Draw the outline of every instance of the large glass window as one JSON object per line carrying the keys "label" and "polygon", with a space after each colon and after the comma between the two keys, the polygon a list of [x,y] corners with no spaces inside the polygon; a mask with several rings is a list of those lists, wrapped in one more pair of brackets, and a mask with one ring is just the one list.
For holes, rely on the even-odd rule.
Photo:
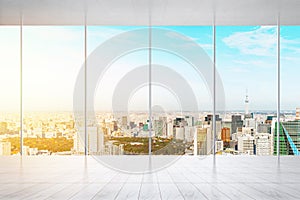
{"label": "large glass window", "polygon": [[[152,113],[153,133],[152,138],[153,154],[160,155],[192,155],[195,153],[198,155],[204,155],[211,154],[213,146],[212,129],[212,123],[204,122],[206,117],[212,115],[212,78],[213,66],[211,57],[212,55],[212,27],[208,26],[168,26],[164,27],[154,27],[152,33],[152,44],[153,48],[152,53]],[[205,134],[201,133],[205,130]]]}
{"label": "large glass window", "polygon": [[89,26],[87,34],[88,41],[87,46],[88,55],[87,62],[87,131],[89,154],[94,155],[148,155],[149,144],[148,141],[149,136],[147,130],[148,122],[148,64],[148,50],[145,45],[148,45],[147,29],[142,27],[108,26],[101,27],[97,26]]}
{"label": "large glass window", "polygon": [[[214,145],[218,154],[241,154],[272,155],[276,154],[277,136],[276,113],[277,91],[277,26],[216,26],[216,86],[216,142],[213,137],[213,31],[212,27],[182,26],[150,27],[104,26],[88,26],[85,33],[84,26],[23,26],[22,92],[21,90],[20,27],[14,26],[1,26],[1,44],[1,88],[2,94],[0,124],[1,154],[17,154],[20,150],[20,104],[22,99],[23,111],[23,155],[56,154],[84,154],[86,145],[87,152],[92,155],[147,155],[151,153],[157,155],[173,155],[192,154],[203,155],[212,154]],[[297,101],[300,97],[296,85],[292,80],[297,80],[299,26],[281,26],[281,53],[281,101],[280,152],[285,155],[296,155],[300,146],[297,125],[300,116]]]}
{"label": "large glass window", "polygon": [[[299,68],[300,58],[299,60],[300,39],[299,35],[300,31],[300,26],[281,26],[281,67],[280,73],[281,83],[281,122],[279,132],[279,151],[281,155],[298,155],[300,147],[300,105],[299,101],[300,97],[299,85],[297,83],[300,73]],[[277,126],[276,125],[274,133],[275,137],[274,148],[276,153]]]}
{"label": "large glass window", "polygon": [[20,151],[20,26],[0,26],[0,53],[1,57],[0,62],[0,89],[1,93],[0,108],[0,155],[9,155],[18,154]]}
{"label": "large glass window", "polygon": [[[276,76],[277,70],[277,31],[275,26],[223,26],[216,29],[216,54],[217,70],[221,77],[223,83],[225,94],[225,109],[220,111],[220,120],[217,121],[219,125],[218,134],[218,140],[223,143],[224,153],[259,155],[273,155],[273,133],[271,130],[276,115],[277,87],[277,80]],[[216,88],[219,95],[220,88]]]}
{"label": "large glass window", "polygon": [[[78,128],[75,126],[73,112],[73,93],[76,87],[75,83],[79,73],[79,70],[84,60],[84,34],[83,27],[49,26],[24,26],[23,29],[23,145],[23,155],[37,155],[44,154],[48,155],[55,154],[70,154],[77,148],[73,140]],[[75,98],[84,98],[84,92],[80,95]]]}

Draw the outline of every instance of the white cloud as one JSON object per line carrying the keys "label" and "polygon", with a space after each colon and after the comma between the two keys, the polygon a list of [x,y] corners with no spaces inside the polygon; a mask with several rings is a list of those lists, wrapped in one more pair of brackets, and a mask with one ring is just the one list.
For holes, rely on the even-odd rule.
{"label": "white cloud", "polygon": [[281,59],[286,61],[290,61],[296,63],[300,63],[300,58],[295,56],[281,56]]}
{"label": "white cloud", "polygon": [[270,26],[263,26],[265,27],[260,27],[250,31],[242,32],[237,32],[227,37],[226,37],[222,40],[225,44],[231,48],[235,48],[239,50],[241,53],[246,54],[261,56],[270,56],[275,55],[276,51],[277,39],[276,27]]}
{"label": "white cloud", "polygon": [[[277,46],[277,32],[276,27],[272,26],[262,26],[264,27],[259,27],[253,30],[244,32],[237,32],[227,37],[222,40],[228,47],[233,48],[239,50],[243,54],[249,55],[264,56],[276,56]],[[281,36],[280,38],[281,50],[287,50],[296,54],[300,54],[300,42],[299,38],[291,40],[285,38]]]}
{"label": "white cloud", "polygon": [[281,49],[285,49],[296,54],[297,56],[300,52],[300,41],[296,40],[287,40],[283,38],[281,40]]}
{"label": "white cloud", "polygon": [[233,62],[240,65],[253,66],[265,68],[272,68],[276,67],[276,60],[275,60],[272,62],[271,62],[268,60],[234,60]]}

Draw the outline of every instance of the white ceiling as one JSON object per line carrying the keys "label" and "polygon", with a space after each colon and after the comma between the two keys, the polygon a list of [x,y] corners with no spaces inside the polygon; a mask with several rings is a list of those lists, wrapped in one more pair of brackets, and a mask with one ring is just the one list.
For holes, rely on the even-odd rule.
{"label": "white ceiling", "polygon": [[23,16],[23,25],[84,25],[85,12],[87,17],[87,25],[149,25],[149,7],[151,7],[151,21],[152,25],[213,25],[214,12],[216,25],[277,25],[278,13],[280,13],[280,21],[282,25],[300,25],[300,0],[202,0],[106,0],[0,0],[0,25],[16,25],[20,24],[21,13]]}

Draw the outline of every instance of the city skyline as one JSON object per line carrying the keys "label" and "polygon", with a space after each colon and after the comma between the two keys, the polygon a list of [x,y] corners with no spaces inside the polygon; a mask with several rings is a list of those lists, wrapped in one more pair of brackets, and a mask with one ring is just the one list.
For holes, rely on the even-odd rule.
{"label": "city skyline", "polygon": [[[276,141],[276,117],[274,114],[262,113],[250,114],[245,111],[240,113],[225,113],[221,115],[217,114],[216,119],[217,138],[216,143],[218,154],[229,154],[272,155],[277,144],[272,141]],[[22,138],[24,142],[24,148],[25,155],[41,155],[62,154],[67,155],[78,154],[82,154],[84,150],[84,129],[81,123],[76,121],[70,112],[59,113],[33,113],[24,117]],[[87,129],[88,137],[92,138],[87,140],[94,150],[92,154],[101,155],[111,154],[110,151],[118,152],[117,155],[130,154],[136,154],[135,150],[143,154],[146,153],[147,138],[149,138],[149,123],[147,111],[142,113],[137,113],[114,115],[111,113],[97,113],[95,122],[88,119]],[[157,154],[167,154],[171,152],[176,153],[192,154],[193,147],[199,141],[200,155],[209,155],[213,146],[212,114],[208,112],[194,113],[165,113],[161,116],[158,112],[153,114],[153,120],[152,137],[160,143],[159,148],[156,148]],[[20,128],[19,117],[10,115],[0,120],[0,136],[2,148],[12,148],[6,151],[5,155],[14,154],[18,153],[20,137],[19,128]],[[282,124],[288,129],[284,133],[298,144],[297,139],[297,133],[300,116],[300,108],[297,108],[296,115],[292,113],[287,114],[280,119]],[[171,141],[178,146],[174,149],[169,147]],[[254,145],[259,145],[257,154]],[[197,132],[198,138],[195,142],[194,136]],[[287,146],[289,147],[287,142],[280,144]],[[65,149],[62,144],[69,145]],[[293,123],[297,125],[292,130]],[[135,145],[143,145],[136,148]],[[290,146],[294,148],[294,143]],[[121,143],[126,146],[120,146]],[[166,142],[162,142],[165,138]],[[116,150],[108,150],[111,148]]]}

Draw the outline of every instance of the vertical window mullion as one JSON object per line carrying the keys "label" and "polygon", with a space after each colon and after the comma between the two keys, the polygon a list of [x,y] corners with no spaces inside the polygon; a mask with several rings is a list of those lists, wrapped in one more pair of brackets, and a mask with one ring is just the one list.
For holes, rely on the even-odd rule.
{"label": "vertical window mullion", "polygon": [[277,28],[277,134],[277,152],[278,164],[280,160],[280,135],[279,137],[280,131],[280,83],[281,85],[280,80],[280,13],[278,13]]}
{"label": "vertical window mullion", "polygon": [[88,141],[87,124],[87,29],[86,14],[87,16],[86,10],[86,6],[85,4],[85,8],[84,25],[84,145],[85,143],[84,151],[85,156],[88,155]]}
{"label": "vertical window mullion", "polygon": [[149,156],[151,156],[152,146],[151,147],[152,141],[152,120],[152,82],[151,84],[152,78],[152,46],[152,32],[151,15],[151,1],[149,1],[149,11],[148,18],[149,16],[148,39],[148,48],[149,52],[148,56],[149,72],[149,104],[148,110],[149,109],[149,146],[148,151]]}
{"label": "vertical window mullion", "polygon": [[20,154],[22,157],[23,153],[23,15],[21,10],[20,17]]}

